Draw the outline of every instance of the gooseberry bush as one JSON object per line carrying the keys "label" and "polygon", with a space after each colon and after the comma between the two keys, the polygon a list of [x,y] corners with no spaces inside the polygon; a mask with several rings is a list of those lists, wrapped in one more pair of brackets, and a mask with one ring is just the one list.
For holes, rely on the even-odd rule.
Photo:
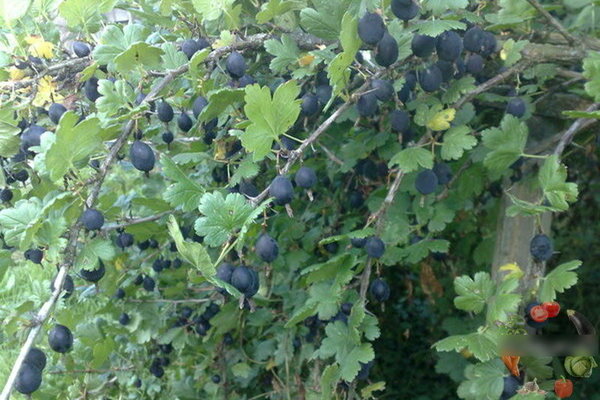
{"label": "gooseberry bush", "polygon": [[[592,0],[501,0],[497,2],[468,0],[99,0],[0,0],[0,187],[0,230],[3,248],[0,252],[0,364],[1,400],[24,395],[36,399],[354,399],[385,398],[537,399],[570,396],[595,365],[593,358],[568,358],[553,363],[552,357],[518,359],[499,353],[500,336],[516,332],[541,333],[563,315],[561,294],[577,283],[578,260],[560,260],[543,218],[577,205],[578,187],[562,159],[577,134],[585,135],[599,115],[600,75],[595,6]],[[405,339],[408,332],[379,321],[414,295],[410,279],[398,280],[398,273],[419,274],[423,301],[445,305],[444,337],[433,335],[427,350],[444,385],[406,385],[400,368],[393,380],[382,379],[380,360],[395,354],[375,346],[383,331]],[[509,262],[492,273],[495,217],[528,219],[534,228],[527,238],[528,266]],[[594,334],[595,328],[580,312],[567,314],[578,334]],[[579,99],[556,107],[547,102],[559,93]],[[519,184],[533,188],[534,195],[523,199],[512,189]],[[557,123],[542,125],[538,114],[549,109]]]}

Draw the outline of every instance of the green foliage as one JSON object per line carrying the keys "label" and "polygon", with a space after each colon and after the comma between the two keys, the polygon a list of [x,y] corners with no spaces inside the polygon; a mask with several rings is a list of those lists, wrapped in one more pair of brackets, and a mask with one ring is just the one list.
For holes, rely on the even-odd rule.
{"label": "green foliage", "polygon": [[[547,31],[549,24],[525,1],[420,0],[417,16],[405,22],[397,17],[399,2],[368,0],[272,0],[257,2],[234,0],[117,0],[0,1],[0,241],[4,248],[0,253],[0,376],[4,382],[37,312],[48,299],[57,266],[67,266],[75,287],[70,297],[58,296],[34,343],[49,357],[41,388],[31,396],[35,399],[107,398],[132,399],[365,399],[376,398],[498,400],[507,371],[498,357],[501,335],[524,330],[523,306],[531,300],[567,302],[567,289],[596,280],[571,251],[598,236],[592,229],[596,163],[594,137],[584,129],[560,157],[552,150],[574,118],[599,119],[598,111],[563,110],[565,104],[584,105],[599,99],[600,62],[593,39],[600,23],[590,0],[548,1],[542,5],[578,39],[572,49]],[[503,249],[495,249],[500,218],[523,217],[541,231],[545,213],[563,213],[552,236],[572,234],[574,243],[557,245],[561,264],[547,263],[547,275],[489,273]],[[411,53],[415,34],[436,37],[450,30],[462,36],[473,24],[496,36],[498,45],[482,53],[483,72],[464,72],[462,63],[477,52],[464,50],[454,62],[440,63],[441,51],[420,60]],[[380,15],[386,30],[397,42],[397,61],[389,68],[380,67],[382,49],[362,42],[357,22],[368,12]],[[549,358],[521,358],[524,374],[547,390],[561,371]],[[62,357],[48,349],[47,332],[56,322],[69,327],[75,338],[74,349]],[[438,91],[424,91],[421,72],[433,64],[449,67]],[[102,228],[87,232],[78,221],[86,208],[96,209],[105,218]],[[291,198],[282,201],[268,186],[280,174],[294,182]],[[150,147],[145,174],[129,151],[135,139]],[[503,111],[509,98],[522,97],[528,108],[520,119]],[[496,83],[496,74],[534,56],[534,63]],[[388,283],[390,294],[384,305],[376,302],[386,295],[369,288],[376,277]],[[85,281],[79,272],[104,266],[105,274],[98,282]],[[367,113],[358,100],[372,100],[373,78],[385,80]],[[173,120],[158,117],[156,107],[164,101],[174,108]],[[79,57],[74,50],[73,39],[90,45],[92,55]],[[581,226],[565,228],[564,219],[581,214],[589,218]],[[372,235],[382,239],[386,252],[373,259]],[[530,186],[534,195],[523,200],[513,193],[516,185]],[[312,170],[317,178],[306,188],[296,176]],[[572,291],[580,307],[594,291]],[[408,124],[390,119],[396,109],[408,113]],[[184,41],[191,47],[201,42],[205,49],[184,55]],[[585,201],[586,209],[568,214],[579,198]],[[53,102],[67,109],[58,115],[48,111]],[[585,82],[576,77],[582,61]],[[41,266],[30,257],[41,251]],[[431,193],[422,188],[435,179]]]}
{"label": "green foliage", "polygon": [[261,87],[257,85],[248,86],[245,90],[245,105],[244,110],[251,123],[241,138],[242,144],[248,151],[253,153],[254,162],[260,160],[268,154],[274,141],[278,141],[280,136],[286,133],[298,116],[300,111],[300,101],[296,99],[300,90],[295,81],[290,81],[279,86],[272,97],[268,87]]}

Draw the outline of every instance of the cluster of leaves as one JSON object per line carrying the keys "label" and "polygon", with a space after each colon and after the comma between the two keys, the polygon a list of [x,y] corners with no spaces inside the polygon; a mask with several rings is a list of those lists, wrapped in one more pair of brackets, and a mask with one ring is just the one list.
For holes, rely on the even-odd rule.
{"label": "cluster of leaves", "polygon": [[[260,396],[299,398],[375,397],[387,384],[368,377],[376,356],[372,344],[381,334],[377,320],[375,303],[389,298],[388,270],[401,268],[424,273],[423,262],[447,259],[450,248],[468,247],[456,233],[467,225],[464,213],[478,214],[494,208],[498,191],[521,179],[523,171],[541,157],[544,163],[532,176],[542,195],[535,201],[514,198],[507,214],[533,216],[566,210],[579,194],[558,157],[526,154],[530,129],[524,121],[534,112],[533,100],[558,74],[556,64],[538,65],[522,73],[523,85],[494,88],[473,101],[469,94],[499,73],[516,65],[530,42],[511,38],[496,44],[495,33],[519,27],[537,14],[525,1],[508,0],[495,3],[461,0],[442,1],[270,0],[261,5],[241,1],[171,0],[117,1],[66,0],[61,2],[23,1],[13,8],[0,1],[0,18],[10,30],[0,31],[5,47],[0,53],[0,77],[7,79],[0,102],[1,201],[0,226],[4,248],[0,253],[2,344],[0,376],[8,376],[26,321],[48,297],[55,266],[64,264],[71,227],[76,226],[96,181],[103,182],[95,208],[104,222],[78,236],[71,273],[72,295],[60,298],[37,344],[50,357],[41,388],[33,397],[74,398],[86,392],[106,397],[191,399],[200,397],[249,398]],[[495,283],[487,272],[456,278],[456,308],[478,314],[478,328],[453,334],[435,345],[439,351],[469,350],[480,363],[466,364],[457,395],[465,399],[499,398],[505,373],[496,358],[497,322],[507,322],[523,300],[516,292],[519,276]],[[575,284],[570,262],[547,274],[539,290],[543,302]],[[73,349],[62,357],[52,353],[42,338],[56,323],[70,328],[75,339]],[[587,96],[597,96],[598,59],[593,54],[584,61]],[[582,31],[594,29],[583,1],[569,11]],[[221,272],[223,262],[250,273],[252,286]],[[126,143],[113,165],[105,164],[113,147],[131,129],[135,140]],[[489,241],[483,240],[473,256],[482,268],[489,268]],[[135,22],[109,22],[102,13],[126,9]],[[315,172],[316,181],[306,185],[295,175],[301,165]],[[268,258],[259,249],[258,240],[266,235],[275,241]],[[466,42],[481,31],[486,39],[481,51]],[[286,180],[285,195],[267,188],[278,177]],[[544,379],[547,369],[532,362],[529,373]],[[439,370],[461,375],[442,357]],[[49,66],[63,63],[65,73],[54,74]],[[60,32],[53,22],[59,15],[67,27]],[[405,290],[398,282],[391,282],[392,293]],[[377,275],[368,296],[369,274]],[[402,179],[393,193],[389,181]],[[502,113],[487,103],[507,108]],[[76,77],[69,68],[80,65]]]}

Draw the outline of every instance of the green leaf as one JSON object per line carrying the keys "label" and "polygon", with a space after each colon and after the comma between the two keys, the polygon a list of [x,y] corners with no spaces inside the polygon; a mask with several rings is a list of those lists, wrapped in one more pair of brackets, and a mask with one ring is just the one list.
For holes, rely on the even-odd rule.
{"label": "green leaf", "polygon": [[578,280],[577,273],[572,271],[577,269],[583,263],[579,260],[575,260],[570,262],[564,263],[558,266],[548,273],[542,280],[539,298],[541,302],[555,301],[557,293],[562,293],[567,289],[575,285]]}
{"label": "green leaf", "polygon": [[489,329],[484,331],[481,327],[477,332],[461,335],[453,335],[439,341],[432,346],[438,351],[453,351],[458,352],[465,348],[474,354],[472,355],[481,361],[487,361],[497,356],[497,341],[495,336]]}
{"label": "green leaf", "polygon": [[594,98],[596,102],[600,101],[600,53],[596,52],[589,52],[587,57],[583,61],[583,76],[588,80],[584,86],[587,94]]}
{"label": "green leaf", "polygon": [[553,358],[551,357],[534,357],[529,356],[525,357],[521,357],[520,364],[523,366],[528,377],[534,378],[540,381],[546,379],[552,378],[554,371],[551,365],[547,365],[552,362]]}
{"label": "green leaf", "polygon": [[294,1],[278,0],[269,0],[269,2],[263,5],[261,11],[256,14],[256,19],[259,24],[263,24],[269,21],[275,17],[282,15],[287,12],[294,8]]}
{"label": "green leaf", "polygon": [[466,76],[457,80],[453,80],[446,91],[442,94],[442,102],[445,104],[451,104],[455,102],[464,94],[472,90],[476,87],[475,78],[471,76]]}
{"label": "green leaf", "polygon": [[246,150],[253,153],[253,160],[258,161],[264,158],[270,151],[274,140],[278,140],[280,135],[284,134],[295,122],[300,112],[300,106],[301,100],[297,99],[300,92],[300,88],[295,81],[291,80],[279,86],[272,97],[270,89],[256,84],[245,87],[245,99],[246,103],[244,110],[251,123],[241,137],[242,144]]}
{"label": "green leaf", "polygon": [[454,300],[455,307],[461,310],[477,313],[481,312],[489,298],[494,294],[494,284],[489,274],[485,272],[479,272],[474,275],[474,279],[466,275],[455,278],[454,283],[455,292],[459,295]]}
{"label": "green leaf", "polygon": [[77,255],[76,266],[83,267],[96,266],[98,258],[107,261],[113,259],[115,256],[115,249],[112,243],[108,240],[97,238],[86,243],[82,251]]}
{"label": "green leaf", "polygon": [[358,36],[358,22],[351,14],[347,13],[343,15],[342,24],[342,29],[340,35],[340,43],[343,49],[329,64],[327,68],[327,72],[333,89],[333,96],[339,94],[348,84],[350,77],[350,72],[349,68],[354,61],[357,52],[360,48],[361,42]]}
{"label": "green leaf", "polygon": [[503,47],[501,51],[501,56],[504,60],[504,64],[507,68],[515,64],[522,58],[521,52],[525,47],[530,42],[526,40],[520,40],[515,42],[513,39],[509,39],[503,43]]}
{"label": "green leaf", "polygon": [[425,0],[422,5],[425,10],[429,10],[435,15],[441,15],[447,11],[452,10],[464,10],[468,6],[469,2],[468,0]]}
{"label": "green leaf", "polygon": [[163,170],[163,174],[168,178],[176,182],[168,186],[162,197],[173,206],[180,208],[184,211],[188,212],[197,208],[201,199],[205,192],[204,188],[188,177],[188,174],[184,173],[169,157],[163,154],[160,159]]}
{"label": "green leaf", "polygon": [[169,233],[176,245],[179,255],[187,262],[194,266],[203,276],[208,278],[212,277],[216,274],[216,270],[207,252],[202,244],[194,242],[186,242],[182,235],[174,215],[170,215],[167,225]]}
{"label": "green leaf", "polygon": [[126,73],[141,66],[142,65],[148,68],[156,68],[160,66],[161,58],[163,51],[159,48],[155,47],[143,42],[139,42],[131,45],[123,52],[118,55],[114,60],[118,72]]}
{"label": "green leaf", "polygon": [[101,120],[113,123],[111,117],[130,110],[136,96],[131,86],[124,80],[118,80],[115,82],[105,79],[101,79],[98,83],[98,92],[103,95],[97,99],[96,104],[98,115]]}
{"label": "green leaf", "polygon": [[374,353],[370,343],[360,343],[360,339],[354,329],[339,321],[333,323],[329,323],[325,329],[326,335],[322,342],[321,347],[314,354],[322,359],[334,356],[336,361],[340,366],[339,374],[341,379],[348,381],[354,380],[361,367],[361,363],[367,363],[374,358]]}
{"label": "green leaf", "polygon": [[204,236],[204,242],[209,246],[215,247],[223,244],[233,235],[246,224],[249,217],[253,215],[255,211],[242,195],[235,193],[229,193],[225,199],[220,192],[213,192],[204,194],[198,207],[203,216],[197,219],[195,225],[195,229],[198,235]]}
{"label": "green leaf", "polygon": [[165,70],[173,70],[177,69],[188,62],[188,60],[184,53],[180,51],[176,48],[174,44],[170,43],[164,43],[161,47],[163,52],[162,59],[162,63],[161,67]]}
{"label": "green leaf", "polygon": [[332,396],[336,386],[337,381],[339,378],[339,365],[335,364],[331,364],[326,367],[323,371],[321,378],[321,400],[330,400],[333,398]]}
{"label": "green leaf", "polygon": [[68,26],[75,30],[86,30],[93,33],[99,30],[101,26],[102,17],[101,14],[112,10],[117,1],[118,0],[65,0],[58,8],[60,14],[66,21]]}
{"label": "green leaf", "polygon": [[431,169],[433,166],[433,156],[432,152],[424,148],[418,147],[411,147],[402,150],[392,157],[388,164],[389,167],[393,167],[397,165],[399,169],[406,173],[414,171],[422,167],[426,169]]}
{"label": "green leaf", "polygon": [[28,227],[31,221],[36,221],[42,208],[42,201],[37,198],[33,197],[29,199],[23,199],[16,202],[12,208],[7,208],[0,211],[0,226],[2,229],[6,243],[11,246],[19,246],[22,235]]}
{"label": "green leaf", "polygon": [[493,323],[497,321],[506,322],[510,313],[515,313],[517,310],[522,297],[519,294],[513,293],[517,288],[519,284],[518,279],[514,278],[504,280],[499,283],[493,296],[490,297],[487,302],[487,320],[489,323]]}
{"label": "green leaf", "polygon": [[386,387],[386,383],[384,381],[380,381],[375,383],[367,385],[362,388],[361,389],[361,395],[363,399],[366,399],[375,398],[373,394],[374,392],[379,391],[385,391]]}
{"label": "green leaf", "polygon": [[86,159],[92,154],[101,146],[102,142],[100,122],[97,118],[88,118],[83,121],[79,122],[79,116],[73,112],[66,112],[61,118],[60,122],[55,134],[55,141],[48,150],[45,157],[46,167],[49,172],[51,180],[56,181],[63,178],[70,169],[74,168],[76,163]]}
{"label": "green leaf", "polygon": [[416,28],[419,34],[435,37],[446,31],[453,30],[462,30],[466,29],[466,25],[462,22],[453,20],[446,20],[439,19],[435,20],[427,20],[417,24]]}
{"label": "green leaf", "polygon": [[300,51],[294,39],[289,35],[283,34],[280,41],[276,39],[270,39],[264,42],[264,46],[267,52],[274,56],[270,63],[270,69],[275,73],[282,73],[288,70],[288,68],[292,68],[297,67],[297,63],[300,56]]}
{"label": "green leaf", "polygon": [[31,4],[31,0],[25,0],[17,2],[13,0],[0,0],[0,18],[6,22],[19,19],[25,15]]}
{"label": "green leaf", "polygon": [[231,11],[233,5],[236,0],[192,0],[192,3],[196,11],[203,17],[204,21],[212,21],[217,19],[226,12]]}
{"label": "green leaf", "polygon": [[482,139],[484,146],[491,150],[484,159],[484,164],[490,171],[495,176],[505,173],[510,166],[521,157],[527,140],[528,130],[524,122],[519,121],[516,117],[506,114],[502,120],[500,127],[487,129],[482,132]]}
{"label": "green leaf", "polygon": [[441,155],[444,160],[455,160],[460,159],[463,155],[465,150],[470,150],[477,144],[477,140],[471,133],[471,129],[465,125],[453,127],[444,133],[441,151]]}
{"label": "green leaf", "polygon": [[286,323],[284,327],[287,329],[303,321],[307,318],[315,314],[317,306],[317,303],[314,302],[310,302],[297,309]]}
{"label": "green leaf", "polygon": [[311,286],[309,290],[309,298],[306,304],[315,304],[320,320],[326,320],[331,318],[337,314],[341,300],[341,292],[339,288],[330,284],[323,282]]}
{"label": "green leaf", "polygon": [[231,367],[231,370],[234,376],[241,378],[247,378],[249,377],[251,372],[252,372],[252,368],[246,363],[241,362],[236,364]]}
{"label": "green leaf", "polygon": [[554,208],[564,211],[568,209],[568,204],[577,200],[578,193],[577,184],[570,182],[566,182],[567,176],[567,167],[560,163],[557,155],[550,155],[545,161],[539,172],[539,181],[543,191],[544,196]]}
{"label": "green leaf", "polygon": [[12,104],[9,103],[4,107],[0,109],[0,156],[10,158],[18,152],[20,144],[20,139],[18,135],[21,132],[17,125],[18,123],[14,117],[14,112],[12,108]]}
{"label": "green leaf", "polygon": [[243,89],[234,89],[222,88],[211,93],[208,100],[208,104],[202,111],[199,117],[199,121],[205,122],[217,117],[223,113],[229,106],[243,101],[245,92]]}
{"label": "green leaf", "polygon": [[341,28],[343,15],[346,9],[339,0],[313,0],[314,8],[304,8],[300,13],[300,22],[302,27],[308,32],[320,38],[327,40],[337,40]]}
{"label": "green leaf", "polygon": [[457,393],[460,398],[467,400],[497,400],[500,396],[502,392],[504,383],[503,383],[505,368],[501,360],[498,359],[478,364],[469,365],[465,370],[466,381],[462,382],[459,387]]}
{"label": "green leaf", "polygon": [[235,185],[239,183],[244,179],[249,179],[255,177],[259,172],[259,165],[253,161],[251,157],[247,155],[240,163],[234,173],[231,177],[229,181],[230,185]]}
{"label": "green leaf", "polygon": [[512,217],[519,215],[529,216],[533,216],[545,213],[546,212],[556,212],[561,210],[555,208],[536,204],[519,199],[514,196],[508,192],[505,192],[510,199],[513,204],[509,207],[508,207],[506,212],[507,216]]}

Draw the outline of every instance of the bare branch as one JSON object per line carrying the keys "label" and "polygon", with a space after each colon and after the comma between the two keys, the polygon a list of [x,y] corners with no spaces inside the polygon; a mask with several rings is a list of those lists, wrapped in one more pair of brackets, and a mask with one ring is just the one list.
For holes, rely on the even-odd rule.
{"label": "bare branch", "polygon": [[64,70],[71,70],[76,73],[81,71],[91,64],[91,60],[88,58],[77,58],[68,60],[52,65],[38,73],[32,78],[13,81],[0,82],[0,90],[13,90],[20,89],[31,86],[37,83],[39,79],[47,75],[55,76]]}

